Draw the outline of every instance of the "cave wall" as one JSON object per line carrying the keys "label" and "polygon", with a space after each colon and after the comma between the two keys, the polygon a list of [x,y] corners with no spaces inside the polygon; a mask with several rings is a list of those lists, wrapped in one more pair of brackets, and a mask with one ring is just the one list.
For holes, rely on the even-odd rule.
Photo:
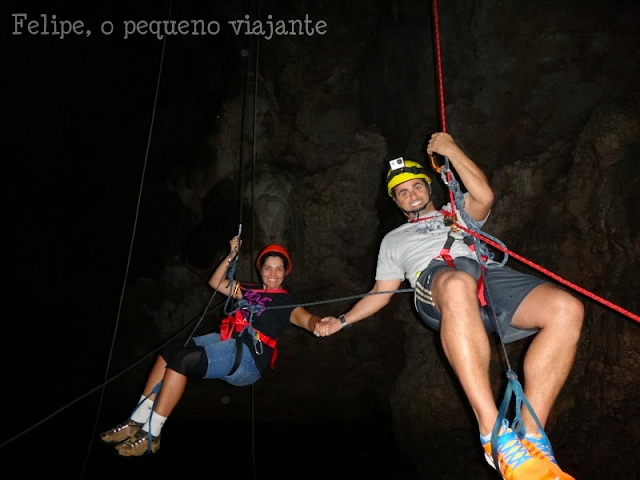
{"label": "cave wall", "polygon": [[[397,156],[422,160],[425,137],[441,128],[437,99],[430,10],[424,1],[330,4],[309,1],[295,8],[283,4],[263,5],[263,12],[295,16],[301,12],[327,20],[331,33],[321,38],[282,38],[260,42],[258,67],[250,65],[249,89],[239,88],[222,103],[208,135],[210,151],[196,162],[175,165],[166,185],[183,202],[181,217],[193,218],[189,241],[168,252],[164,274],[158,279],[141,278],[128,288],[127,303],[141,304],[160,334],[168,335],[200,314],[212,295],[204,282],[237,230],[238,200],[242,201],[245,248],[239,264],[239,278],[255,275],[251,260],[262,244],[282,241],[294,255],[294,271],[287,284],[302,302],[318,302],[308,308],[321,315],[340,313],[372,286],[378,243],[386,231],[403,221],[381,187],[387,161]],[[637,268],[640,257],[638,46],[638,8],[634,2],[468,2],[460,0],[439,5],[447,129],[486,172],[498,196],[487,231],[505,242],[508,248],[562,278],[632,312],[639,312]],[[262,419],[299,423],[338,419],[363,418],[381,413],[392,416],[398,445],[425,476],[436,471],[437,460],[466,458],[450,478],[484,478],[473,419],[441,351],[436,335],[419,324],[408,294],[398,294],[387,308],[354,328],[323,340],[294,329],[282,338],[279,366],[256,386],[255,407]],[[580,478],[589,478],[586,472],[609,472],[623,450],[634,458],[639,443],[638,379],[640,326],[623,314],[578,291],[586,307],[586,322],[574,368],[546,427],[562,463]],[[245,391],[195,382],[193,396],[184,399],[176,415],[245,418],[249,403]],[[497,343],[491,365],[497,401],[504,386],[504,366]],[[518,366],[526,341],[507,346],[508,356]],[[509,266],[541,274],[511,258]],[[331,399],[331,409],[318,408],[318,399]],[[638,466],[619,466],[621,478]],[[250,45],[250,61],[255,61],[257,44]]]}

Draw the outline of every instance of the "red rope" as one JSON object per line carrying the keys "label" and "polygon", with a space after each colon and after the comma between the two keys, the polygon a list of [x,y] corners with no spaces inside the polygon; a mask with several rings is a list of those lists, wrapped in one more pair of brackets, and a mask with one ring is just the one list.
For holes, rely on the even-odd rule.
{"label": "red rope", "polygon": [[[640,316],[624,309],[564,279],[544,268],[539,266],[478,233],[468,229],[456,223],[458,227],[466,232],[471,234],[526,264],[549,276],[559,282],[589,297],[640,323]],[[444,101],[443,74],[442,65],[440,35],[438,16],[437,0],[432,0],[432,14],[436,64],[437,83],[439,108],[441,131],[447,132],[446,123]],[[455,204],[452,197],[452,192],[450,192],[452,210]],[[433,157],[431,157],[432,163],[437,172],[439,170],[435,164]]]}
{"label": "red rope", "polygon": [[443,132],[447,132],[445,113],[444,99],[443,76],[441,53],[440,35],[439,26],[438,15],[437,0],[432,0],[432,9],[433,29],[435,50],[436,62],[437,86],[438,92],[438,100],[440,117],[441,131]]}
{"label": "red rope", "polygon": [[476,237],[513,257],[514,258],[526,264],[547,275],[557,281],[575,290],[628,317],[637,322],[640,322],[640,316],[622,308],[605,299],[594,294],[564,279],[550,271],[538,265],[511,251],[495,242],[479,233],[471,230],[463,226],[456,222],[456,226],[462,230]]}

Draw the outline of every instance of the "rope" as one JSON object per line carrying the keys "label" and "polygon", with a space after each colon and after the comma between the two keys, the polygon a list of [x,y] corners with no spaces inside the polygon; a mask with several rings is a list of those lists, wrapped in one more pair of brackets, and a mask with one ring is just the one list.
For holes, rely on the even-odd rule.
{"label": "rope", "polygon": [[581,287],[566,280],[554,273],[540,266],[513,252],[502,245],[479,233],[466,228],[463,225],[455,224],[462,230],[478,238],[492,246],[533,268],[547,275],[555,280],[596,301],[624,315],[637,322],[640,322],[640,316],[625,309],[599,296],[592,293]]}
{"label": "rope", "polygon": [[[115,326],[105,371],[104,380],[108,378],[110,368],[122,310],[123,299],[130,267],[134,242],[136,234],[145,175],[148,162],[150,148],[156,114],[158,100],[165,54],[167,39],[166,35],[163,41],[159,65],[159,69],[155,92],[152,112],[143,165],[135,213],[134,222],[126,265],[116,318]],[[92,433],[89,445],[80,474],[80,479],[83,478],[93,444],[93,439],[97,431],[100,414],[104,398],[104,387],[100,393],[99,401]],[[172,0],[170,0],[167,9],[167,20],[171,19]]]}
{"label": "rope", "polygon": [[[259,35],[255,39],[254,74],[254,85],[252,139],[251,154],[252,158],[251,205],[252,224],[251,232],[250,251],[254,252],[254,241],[255,209],[253,208],[255,192],[255,169],[257,125],[257,101],[258,79],[259,45]],[[241,136],[239,179],[239,201],[240,207],[238,240],[240,240],[242,222],[243,218],[242,210],[243,202],[243,163],[244,157],[246,100],[249,94],[250,50],[251,38],[247,39],[245,75],[245,86],[242,111]],[[251,384],[251,442],[253,477],[256,478],[256,467],[257,463],[255,449],[255,420],[254,391],[255,385]],[[229,280],[231,287],[235,272],[235,267],[240,255],[240,247],[230,269]],[[260,0],[256,0],[255,6],[256,10],[255,18],[260,19]],[[251,14],[251,7],[252,1],[248,0],[247,5],[247,9]],[[253,269],[251,269],[251,279],[253,282],[254,276]],[[229,302],[233,293],[231,288],[228,299]]]}
{"label": "rope", "polygon": [[[497,441],[498,435],[512,400],[512,396],[515,392],[515,418],[511,424],[517,424],[521,438],[525,436],[524,426],[521,420],[521,409],[524,402],[542,434],[546,436],[534,410],[525,395],[517,376],[513,371],[507,350],[503,340],[503,331],[496,317],[492,304],[489,286],[483,290],[488,308],[488,313],[498,335],[503,356],[507,369],[508,382],[491,435],[491,446],[494,465],[499,465],[497,456],[498,452]],[[452,218],[456,219],[456,207],[461,216],[472,228],[465,228],[455,220],[454,225],[467,233],[473,233],[474,251],[478,262],[487,268],[491,265],[487,263],[492,257],[485,245],[480,242],[475,234],[479,232],[479,225],[464,211],[464,197],[459,184],[449,167],[449,159],[445,156],[443,166],[438,170],[448,188]],[[484,267],[480,274],[480,280],[487,286]],[[501,267],[509,257],[505,256],[502,264],[492,265],[496,267]],[[500,241],[494,241],[494,245],[499,245]]]}
{"label": "rope", "polygon": [[[473,231],[480,233],[483,237],[492,239],[497,244],[501,245],[504,250],[507,247],[498,239],[481,230],[479,224],[471,217],[466,212],[464,208],[464,195],[460,189],[460,185],[451,171],[449,167],[449,160],[445,155],[443,166],[438,168],[444,183],[448,186],[452,217],[455,219],[458,212],[464,220],[466,224],[472,226]],[[487,268],[496,268],[505,265],[508,259],[508,255],[504,256],[501,262],[497,264],[490,263],[484,259],[492,260],[494,256],[487,248],[487,246],[474,240],[478,262]],[[469,232],[472,230],[462,227],[465,231]],[[455,222],[456,226],[459,227],[459,223]]]}
{"label": "rope", "polygon": [[[482,240],[499,249],[504,249],[504,253],[508,254],[514,258],[523,262],[550,276],[556,280],[603,304],[636,321],[640,322],[640,316],[622,308],[580,287],[537,265],[495,242],[483,235],[473,231],[457,223],[456,226],[462,230],[472,235],[477,236]],[[300,306],[304,307],[350,300],[357,299],[374,294],[389,294],[414,292],[414,288],[407,288],[390,291],[372,292],[334,299],[280,306],[269,306],[265,309],[274,309],[295,307]]]}
{"label": "rope", "polygon": [[[444,157],[445,161],[444,166],[440,168],[440,172],[449,189],[450,202],[453,218],[456,218],[456,206],[460,215],[471,228],[466,227],[455,221],[455,226],[466,233],[472,235],[478,262],[489,268],[501,267],[505,264],[509,254],[515,258],[533,267],[566,285],[576,290],[613,307],[619,312],[638,319],[637,315],[615,306],[612,303],[598,297],[523,258],[507,249],[505,245],[497,239],[489,238],[489,235],[481,231],[478,225],[464,210],[464,198],[459,185],[449,167],[449,158]],[[489,314],[499,336],[503,356],[506,364],[508,383],[492,432],[491,441],[494,464],[498,466],[497,453],[497,437],[512,400],[515,400],[515,416],[511,423],[514,430],[521,439],[525,435],[524,426],[521,418],[522,404],[526,407],[536,423],[541,434],[546,437],[546,434],[533,408],[526,397],[516,375],[512,369],[507,351],[504,343],[501,329],[494,312],[493,308],[489,308]],[[482,255],[491,258],[483,242],[488,243],[506,253],[501,264],[489,264],[483,261]],[[492,307],[489,287],[484,290],[488,306]],[[484,282],[484,269],[481,273]]]}
{"label": "rope", "polygon": [[[640,323],[640,316],[634,314],[563,279],[544,268],[540,267],[507,249],[500,241],[479,230],[477,224],[467,215],[463,208],[459,208],[462,217],[471,228],[467,228],[455,222],[456,227],[473,236],[476,253],[479,263],[490,269],[490,264],[483,261],[483,254],[488,259],[492,258],[487,249],[485,243],[489,244],[506,254],[500,264],[491,266],[502,267],[510,255],[561,283],[623,314]],[[512,428],[522,438],[525,433],[520,414],[523,401],[533,417],[541,434],[547,437],[533,409],[527,399],[515,374],[512,370],[499,327],[492,308],[489,308],[493,322],[499,335],[504,357],[508,368],[507,373],[508,383],[502,403],[492,433],[491,440],[494,464],[498,466],[497,451],[497,437],[511,401],[512,394],[515,394],[515,417],[512,423]],[[438,17],[437,0],[432,0],[432,6],[434,39],[435,49],[438,96],[441,130],[446,133],[446,126],[440,36]],[[445,156],[445,167],[439,167],[435,161],[434,156],[430,155],[431,164],[436,172],[441,173],[443,180],[449,188],[450,204],[453,212],[455,204],[462,205],[462,195],[457,184],[448,166],[448,160]],[[485,291],[489,307],[491,305],[488,287]],[[481,239],[483,243],[476,241]],[[484,271],[480,274],[484,277]]]}
{"label": "rope", "polygon": [[441,132],[447,132],[445,113],[444,98],[443,75],[441,51],[439,20],[437,0],[432,0],[432,11],[433,31],[436,61],[436,65],[438,100],[438,108],[440,117]]}
{"label": "rope", "polygon": [[[54,412],[34,424],[23,431],[0,444],[0,448],[5,446],[20,438],[34,429],[48,421],[90,395],[116,380],[137,366],[170,342],[175,338],[194,321],[199,317],[190,321],[160,345],[143,356],[133,363],[99,385],[88,391]],[[215,310],[222,305],[222,302],[211,309],[203,313],[205,315]]]}
{"label": "rope", "polygon": [[[209,309],[210,301],[202,315],[192,320],[183,327],[162,344],[151,351],[132,364],[104,382],[80,396],[20,433],[0,444],[1,448],[11,443],[56,416],[85,398],[119,378],[138,365],[175,338],[194,321],[216,310],[224,304],[224,301]],[[271,309],[288,308],[300,306],[305,307],[324,304],[341,302],[359,299],[368,295],[379,294],[414,293],[414,288],[408,288],[389,291],[371,292],[349,296],[311,302],[288,305],[265,307],[265,309]],[[508,250],[507,251],[510,255],[519,260],[528,262],[527,260]],[[476,233],[460,225],[458,227],[466,231],[472,235],[476,235]],[[508,371],[507,376],[511,383],[513,372]],[[631,314],[634,319],[638,319],[637,315]],[[513,385],[506,388],[516,389]],[[496,243],[495,248],[501,248]],[[483,241],[492,242],[484,238]]]}
{"label": "rope", "polygon": [[371,292],[333,299],[305,303],[301,303],[289,305],[273,306],[268,306],[264,307],[265,310],[278,309],[296,307],[304,307],[323,304],[339,302],[357,299],[365,297],[371,295],[386,294],[405,293],[414,292],[414,288],[408,288],[406,289],[402,289],[386,291],[375,292]]}
{"label": "rope", "polygon": [[[478,262],[489,268],[501,267],[505,264],[509,254],[515,258],[539,270],[565,285],[615,308],[618,311],[638,320],[638,316],[612,304],[563,279],[549,271],[508,250],[504,244],[498,240],[481,231],[477,223],[467,215],[464,209],[464,197],[460,189],[459,185],[449,167],[449,158],[444,157],[445,161],[444,166],[438,169],[449,189],[450,204],[454,220],[456,219],[456,206],[461,216],[472,228],[468,228],[455,221],[455,226],[466,233],[472,235]],[[505,392],[491,435],[491,447],[494,464],[498,465],[497,450],[497,441],[498,435],[512,400],[515,401],[514,418],[511,423],[511,427],[521,439],[526,434],[524,425],[521,418],[522,406],[526,407],[534,420],[542,436],[546,437],[546,433],[529,401],[526,397],[517,376],[512,369],[499,323],[497,321],[490,296],[490,289],[486,287],[485,292],[489,313],[499,337],[503,355],[506,365],[508,382]],[[490,264],[482,260],[484,254],[488,260],[492,258],[483,242],[488,243],[506,253],[501,264]],[[486,285],[484,270],[481,270],[481,275]]]}
{"label": "rope", "polygon": [[[254,252],[254,234],[255,230],[252,225],[255,225],[255,209],[253,208],[255,196],[255,183],[256,161],[257,116],[258,79],[258,73],[260,46],[260,37],[256,35],[255,44],[255,56],[254,79],[253,108],[253,119],[252,142],[252,170],[251,193],[251,211],[252,219],[251,223],[252,227],[251,234],[251,252]],[[260,0],[257,0],[257,17],[260,18]],[[251,279],[253,280],[254,269],[251,269]]]}
{"label": "rope", "polygon": [[491,433],[491,448],[494,465],[499,465],[498,458],[498,453],[497,440],[502,421],[506,416],[513,397],[515,404],[514,413],[514,418],[511,424],[511,428],[521,440],[527,434],[521,417],[522,407],[523,404],[531,414],[538,428],[539,434],[542,435],[546,442],[550,444],[548,437],[532,406],[526,397],[515,373],[510,368],[507,373],[508,382],[503,399],[499,408],[498,416]]}
{"label": "rope", "polygon": [[[562,284],[567,286],[584,295],[640,323],[640,316],[620,307],[605,299],[587,291],[583,288],[565,280],[552,272],[537,265],[507,249],[505,245],[498,240],[483,232],[475,232],[456,223],[457,227],[472,235],[486,243],[498,249],[507,255],[510,255],[529,266],[547,275]],[[432,16],[436,64],[438,100],[441,129],[443,132],[447,132],[445,114],[442,60],[438,8],[437,0],[432,0]],[[434,157],[430,156],[431,163],[434,170],[443,176],[443,181],[447,184],[455,181],[450,173],[448,169],[448,159],[445,158],[446,163],[445,167],[439,167],[436,163]],[[475,222],[467,216],[462,218],[464,218],[468,225],[475,225]],[[505,264],[508,257],[506,256],[502,259],[501,265]],[[459,209],[464,215],[467,213],[463,209]],[[442,174],[443,169],[446,169],[446,176]],[[453,206],[456,202],[452,200],[451,205]],[[451,195],[451,189],[449,191]]]}

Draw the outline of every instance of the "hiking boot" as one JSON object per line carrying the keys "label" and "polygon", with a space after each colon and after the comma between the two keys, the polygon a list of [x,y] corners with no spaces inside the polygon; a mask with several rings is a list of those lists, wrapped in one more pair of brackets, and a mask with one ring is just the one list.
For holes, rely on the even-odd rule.
{"label": "hiking boot", "polygon": [[[139,430],[136,434],[116,446],[115,449],[119,455],[128,457],[135,456],[139,456],[156,453],[160,447],[160,436],[156,437],[151,436],[149,433],[143,430]],[[149,442],[149,437],[151,437],[151,442]]]}
{"label": "hiking boot", "polygon": [[[497,454],[499,466],[499,470],[504,480],[560,480],[560,478],[553,470],[550,463],[546,460],[532,456],[509,426],[508,420],[504,419],[497,438]],[[491,442],[483,443],[486,461],[496,469],[493,459],[491,448]]]}
{"label": "hiking boot", "polygon": [[547,437],[539,433],[534,435],[528,435],[521,439],[521,442],[533,457],[545,460],[551,464],[553,470],[561,480],[575,480],[573,477],[563,471],[559,466],[554,456],[552,448]]}
{"label": "hiking boot", "polygon": [[108,444],[113,445],[120,443],[139,432],[143,424],[134,421],[129,418],[125,423],[121,424],[114,428],[100,434],[100,437],[102,441]]}

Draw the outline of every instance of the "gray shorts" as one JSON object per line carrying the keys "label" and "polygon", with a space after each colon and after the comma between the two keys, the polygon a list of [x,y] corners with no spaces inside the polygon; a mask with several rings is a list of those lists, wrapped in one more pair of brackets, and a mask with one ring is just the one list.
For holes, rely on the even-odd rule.
{"label": "gray shorts", "polygon": [[[507,343],[527,337],[536,333],[538,329],[519,329],[511,326],[513,316],[518,307],[532,289],[547,282],[536,277],[516,271],[506,266],[485,269],[485,298],[487,302],[487,306],[479,308],[485,328],[489,333],[499,333],[502,342]],[[424,323],[434,330],[439,331],[441,318],[440,314],[433,304],[431,292],[431,284],[437,273],[444,269],[453,269],[447,263],[441,260],[433,260],[426,269],[422,271],[415,288],[414,301],[416,309]],[[456,269],[470,273],[477,281],[481,273],[481,267],[475,260],[463,257],[455,258]]]}

